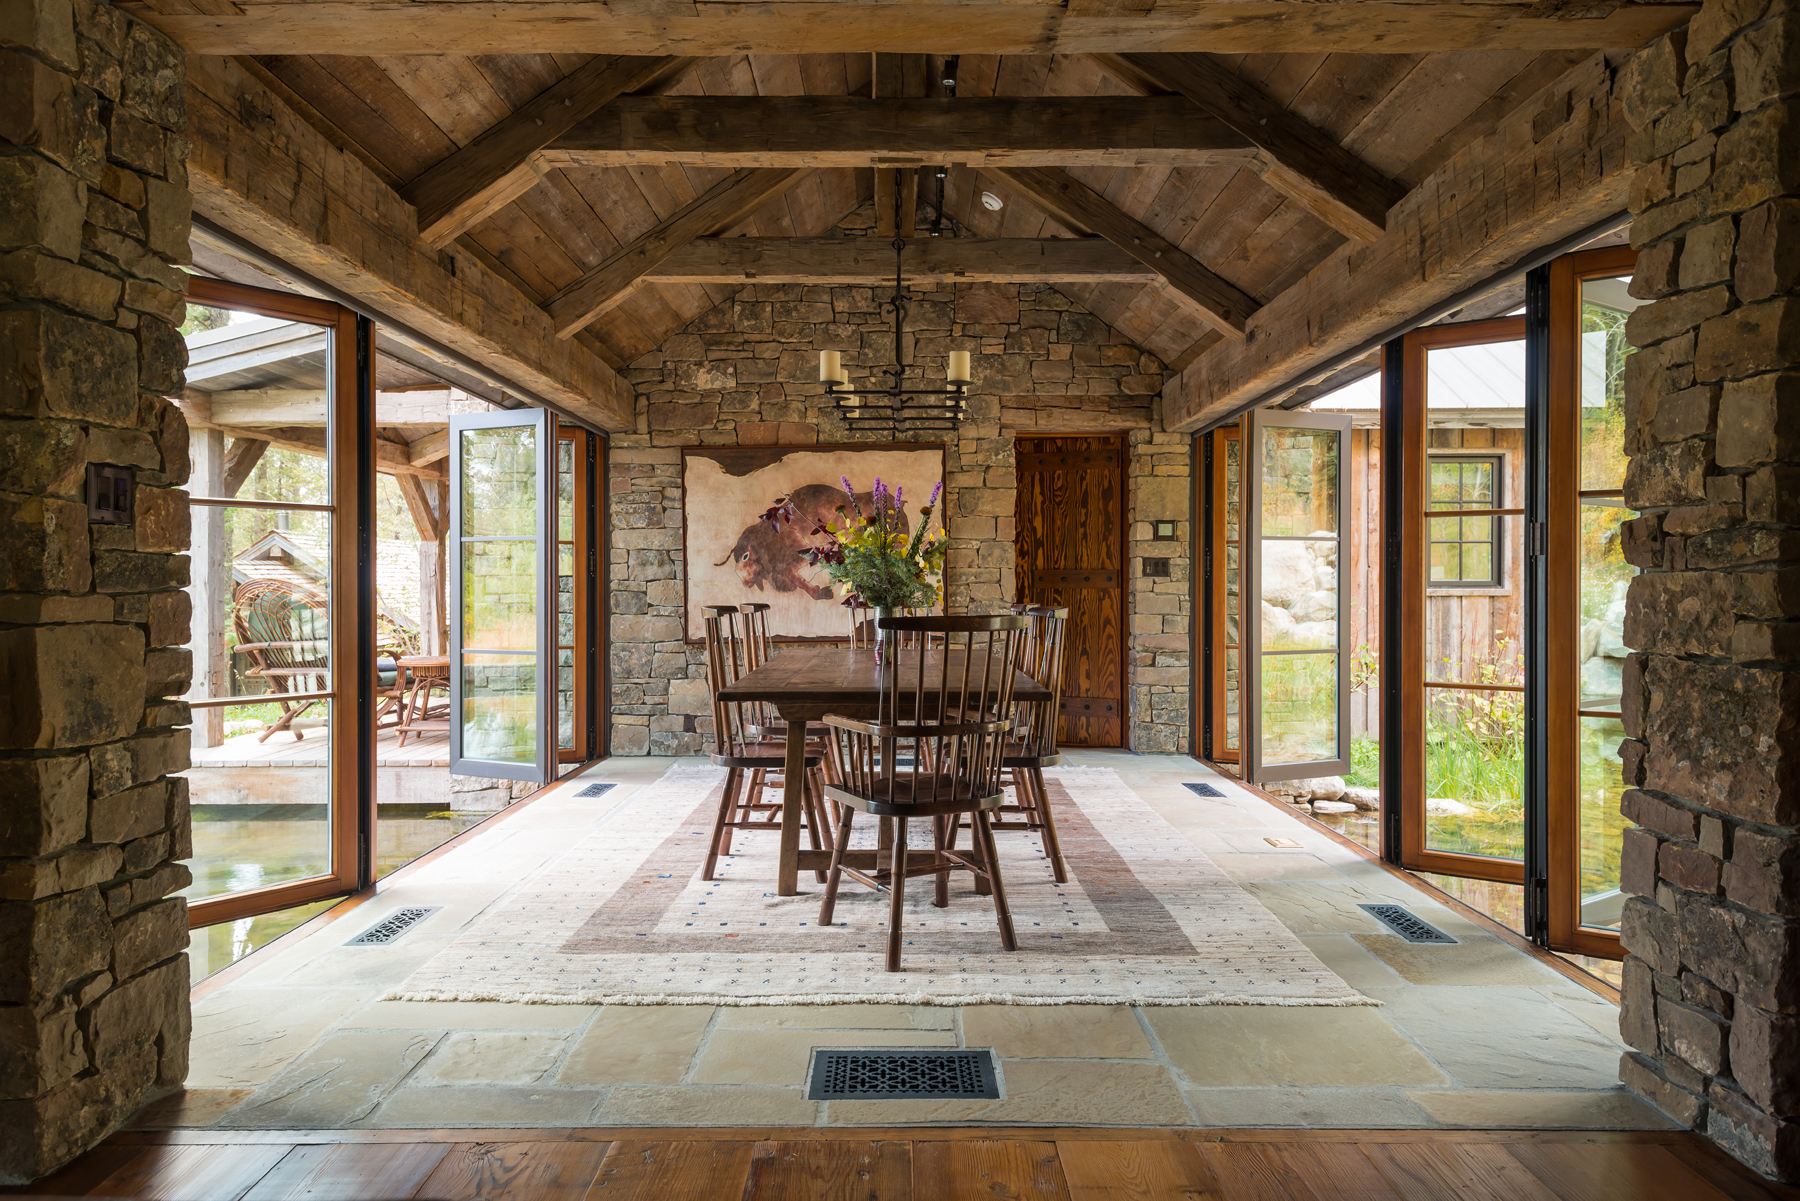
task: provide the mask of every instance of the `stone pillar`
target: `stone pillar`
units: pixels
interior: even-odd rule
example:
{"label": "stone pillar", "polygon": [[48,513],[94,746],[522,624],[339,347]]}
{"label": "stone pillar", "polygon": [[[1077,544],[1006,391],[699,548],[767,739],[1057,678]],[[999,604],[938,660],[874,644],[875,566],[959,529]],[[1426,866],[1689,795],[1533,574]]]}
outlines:
{"label": "stone pillar", "polygon": [[1624,529],[1625,553],[1642,570],[1629,593],[1626,642],[1634,650],[1624,674],[1624,813],[1637,824],[1625,834],[1622,873],[1625,892],[1622,1033],[1632,1047],[1620,1064],[1623,1082],[1762,1173],[1800,1181],[1800,619],[1800,274],[1800,11],[1771,0],[1709,0],[1687,29],[1654,43],[1630,64],[1622,89],[1639,167],[1632,193],[1633,242],[1641,251],[1633,292],[1655,302],[1634,312],[1626,332],[1638,350],[1627,365],[1627,503],[1643,513]]}
{"label": "stone pillar", "polygon": [[[189,473],[186,423],[165,396],[182,387],[184,286],[190,207],[185,174],[184,52],[161,34],[99,0],[11,0],[0,13],[0,369],[0,674],[7,696],[0,708],[0,1182],[35,1179],[93,1145],[147,1100],[180,1084],[186,1073],[189,1028],[186,902],[171,895],[189,884],[190,834],[185,780],[170,777],[188,764],[187,706],[177,699],[189,684],[188,507],[179,486]],[[90,462],[135,468],[135,525],[89,525],[85,472]]]}

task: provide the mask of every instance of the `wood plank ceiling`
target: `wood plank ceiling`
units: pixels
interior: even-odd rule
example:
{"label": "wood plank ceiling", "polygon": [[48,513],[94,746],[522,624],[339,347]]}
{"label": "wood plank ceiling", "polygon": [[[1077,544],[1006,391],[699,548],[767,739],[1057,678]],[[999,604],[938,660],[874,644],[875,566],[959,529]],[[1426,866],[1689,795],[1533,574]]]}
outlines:
{"label": "wood plank ceiling", "polygon": [[[1319,53],[1229,55],[1213,59],[1406,189],[1587,55],[1588,51],[1483,50],[1401,54]],[[410,57],[262,56],[254,60],[327,135],[402,188],[589,60],[581,54]],[[1344,237],[1273,185],[1241,156],[1203,166],[1068,167],[1070,174],[1260,304],[1282,292],[1343,243]],[[466,230],[460,241],[542,304],[731,174],[730,168],[669,164],[610,167],[567,165],[547,168],[538,183]],[[838,53],[709,57],[651,90],[659,94],[720,97],[870,95],[872,55]],[[1221,337],[1190,301],[1157,278],[1151,282],[1061,283],[1061,289],[1177,370]],[[969,55],[955,63],[958,97],[1132,96],[1148,90],[1086,55]],[[644,282],[577,334],[615,366],[630,363],[737,290],[732,284]],[[768,202],[726,235],[801,237],[825,234],[875,194],[871,168],[823,167]],[[953,165],[946,181],[946,212],[968,234],[1015,238],[1073,236],[994,170]],[[926,95],[943,96],[944,55],[931,55]],[[921,204],[936,196],[929,168],[920,179]],[[991,212],[979,202],[984,190],[1002,198],[1005,207]]]}

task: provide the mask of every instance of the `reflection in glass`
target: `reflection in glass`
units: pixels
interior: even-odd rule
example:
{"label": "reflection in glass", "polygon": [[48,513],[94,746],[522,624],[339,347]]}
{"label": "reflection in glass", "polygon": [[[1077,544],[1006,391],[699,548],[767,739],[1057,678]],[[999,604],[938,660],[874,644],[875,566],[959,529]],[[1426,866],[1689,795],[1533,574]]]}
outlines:
{"label": "reflection in glass", "polygon": [[1511,859],[1523,857],[1524,718],[1522,692],[1427,688],[1426,693],[1426,848]]}
{"label": "reflection in glass", "polygon": [[557,618],[556,622],[557,746],[560,751],[574,749],[575,649],[574,576],[575,568],[574,523],[574,484],[575,440],[564,438],[557,443]]}
{"label": "reflection in glass", "polygon": [[1225,653],[1226,675],[1225,706],[1225,748],[1236,752],[1240,747],[1240,650],[1232,646]]}
{"label": "reflection in glass", "polygon": [[1338,630],[1337,542],[1320,540],[1265,540],[1261,543],[1260,592],[1262,645],[1264,649],[1289,648],[1330,649],[1336,647]]}
{"label": "reflection in glass", "polygon": [[1332,759],[1338,756],[1337,656],[1330,652],[1263,655],[1262,660],[1261,763],[1268,766]]}
{"label": "reflection in glass", "polygon": [[1265,427],[1262,490],[1262,536],[1267,537],[1333,536],[1336,532],[1340,478],[1340,437],[1335,430],[1274,427]]}
{"label": "reflection in glass", "polygon": [[526,651],[538,647],[536,588],[538,543],[532,539],[466,540],[463,545],[463,645],[467,648]]}
{"label": "reflection in glass", "polygon": [[537,532],[537,465],[536,428],[531,426],[508,426],[504,427],[467,429],[460,432],[462,440],[462,537],[536,536]]}
{"label": "reflection in glass", "polygon": [[462,753],[464,758],[529,765],[536,761],[537,663],[535,655],[465,653],[463,657]]}
{"label": "reflection in glass", "polygon": [[[1518,578],[1504,581],[1503,587],[1486,592],[1437,591],[1440,580],[1428,578],[1425,599],[1425,679],[1443,682],[1516,685],[1524,683],[1523,653],[1520,641],[1521,601]],[[1519,554],[1523,518],[1516,517],[1486,519],[1497,529],[1503,553]],[[1455,549],[1463,566],[1480,562],[1479,553],[1467,544]],[[1472,522],[1473,518],[1430,518],[1426,525],[1436,527],[1439,523]],[[1428,565],[1435,569],[1435,558],[1443,548],[1434,543],[1428,555]]]}
{"label": "reflection in glass", "polygon": [[1619,889],[1622,835],[1627,823],[1620,809],[1624,790],[1617,751],[1625,736],[1621,721],[1615,717],[1582,717],[1581,724],[1578,808],[1579,865],[1581,925],[1617,929],[1624,899]]}
{"label": "reflection in glass", "polygon": [[1624,450],[1624,365],[1635,349],[1625,340],[1625,324],[1631,312],[1644,302],[1627,294],[1631,276],[1584,280],[1581,286],[1581,335],[1580,362],[1582,490],[1606,490],[1622,488],[1626,458]]}

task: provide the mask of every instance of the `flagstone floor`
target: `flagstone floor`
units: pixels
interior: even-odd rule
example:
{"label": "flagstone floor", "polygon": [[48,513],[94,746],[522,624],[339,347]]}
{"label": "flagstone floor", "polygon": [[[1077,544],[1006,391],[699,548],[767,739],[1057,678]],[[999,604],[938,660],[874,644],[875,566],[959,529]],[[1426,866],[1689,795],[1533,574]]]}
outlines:
{"label": "flagstone floor", "polygon": [[[1064,761],[1112,768],[1168,821],[1268,907],[1347,982],[1383,1005],[1353,1008],[1056,1006],[607,1007],[377,1000],[634,790],[658,778],[674,759],[612,759],[386,887],[372,900],[197,1001],[188,1090],[145,1111],[142,1127],[290,1128],[981,1124],[1267,1127],[1667,1128],[1667,1121],[1618,1085],[1617,1008],[1294,818],[1185,757],[1073,751]],[[991,1046],[1000,1062],[1005,1096],[997,1101],[810,1102],[803,1095],[810,1050],[820,1046]],[[1388,933],[1356,904],[1396,900],[1460,940],[1457,946],[1413,946]],[[345,947],[346,941],[399,907],[443,907],[390,947]],[[604,798],[581,799],[574,793],[597,780],[617,784]],[[1203,799],[1180,785],[1206,780],[1227,795]]]}

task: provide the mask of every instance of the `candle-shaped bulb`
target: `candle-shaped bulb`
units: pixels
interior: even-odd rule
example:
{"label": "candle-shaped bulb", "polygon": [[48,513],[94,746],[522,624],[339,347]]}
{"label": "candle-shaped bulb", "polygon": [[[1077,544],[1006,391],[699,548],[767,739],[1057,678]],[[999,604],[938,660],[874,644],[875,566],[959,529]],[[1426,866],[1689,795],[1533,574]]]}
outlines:
{"label": "candle-shaped bulb", "polygon": [[971,356],[969,351],[951,351],[948,356],[947,381],[953,383],[969,383],[971,379]]}

